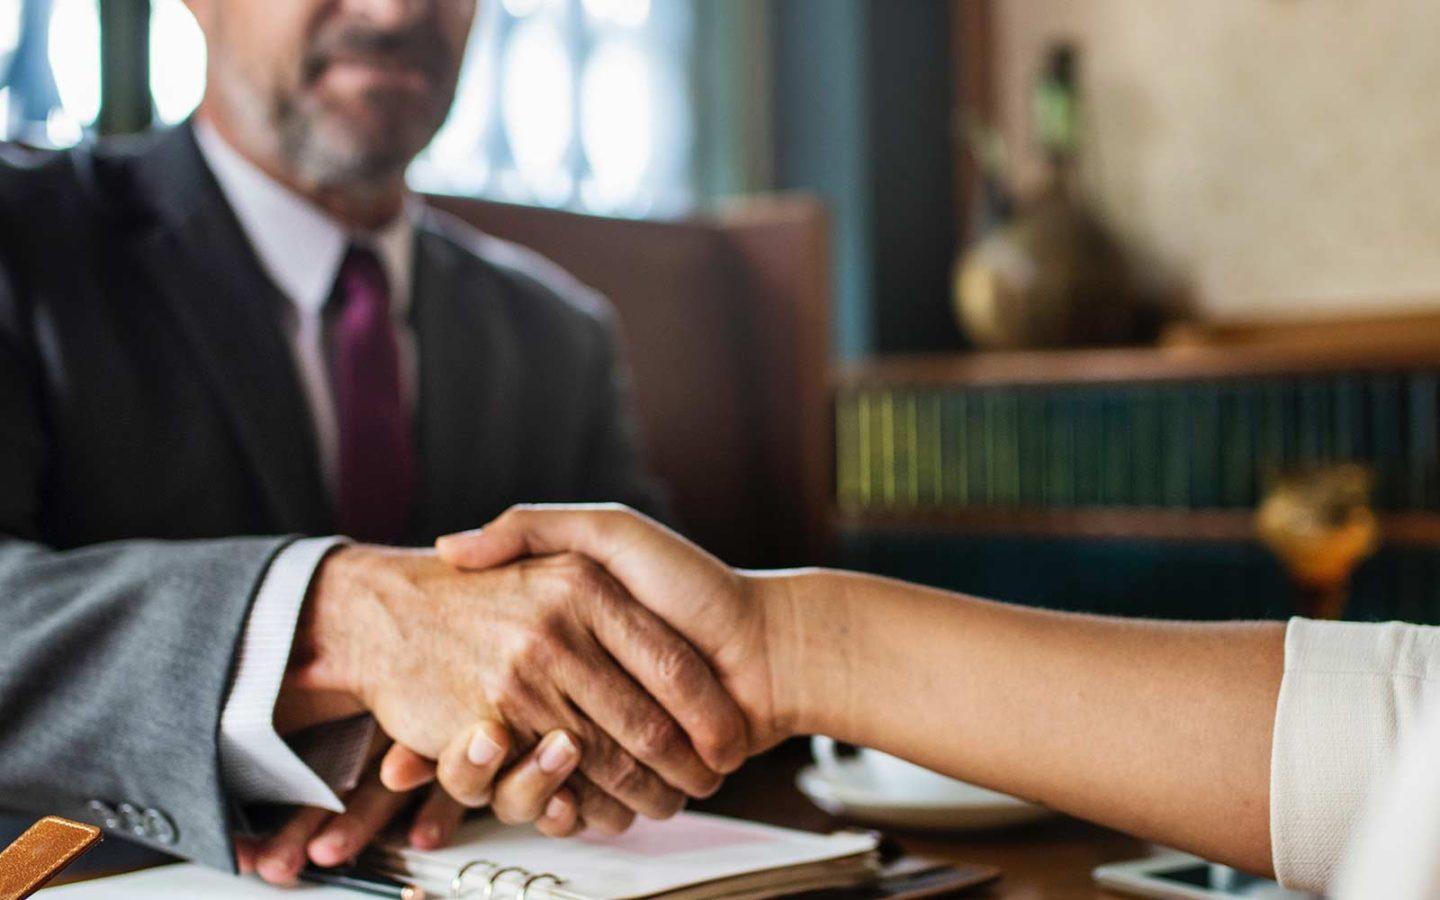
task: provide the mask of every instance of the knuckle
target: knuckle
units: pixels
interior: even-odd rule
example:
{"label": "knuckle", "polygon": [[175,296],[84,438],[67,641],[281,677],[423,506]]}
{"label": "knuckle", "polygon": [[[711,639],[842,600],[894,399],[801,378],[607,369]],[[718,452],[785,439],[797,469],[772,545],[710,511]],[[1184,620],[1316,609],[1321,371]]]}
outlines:
{"label": "knuckle", "polygon": [[700,662],[692,650],[686,646],[671,645],[663,648],[656,654],[655,665],[658,676],[665,681],[682,688],[695,686],[703,681],[704,673]]}
{"label": "knuckle", "polygon": [[563,640],[558,633],[558,625],[548,617],[537,623],[535,628],[526,633],[520,643],[515,660],[518,665],[530,670],[545,669],[555,662],[562,651]]}
{"label": "knuckle", "polygon": [[667,759],[677,754],[686,740],[675,722],[667,717],[658,714],[649,718],[636,729],[634,743],[640,757],[647,760],[656,760]]}
{"label": "knuckle", "polygon": [[633,792],[636,786],[644,782],[645,774],[644,767],[630,754],[619,750],[611,755],[604,767],[601,785],[612,794],[620,796]]}
{"label": "knuckle", "polygon": [[492,703],[508,717],[528,705],[533,692],[526,670],[522,665],[508,666],[497,674],[493,689]]}
{"label": "knuckle", "polygon": [[602,572],[596,563],[587,557],[576,553],[565,553],[556,559],[555,573],[564,592],[573,595],[589,596],[599,591],[603,583]]}
{"label": "knuckle", "polygon": [[619,796],[631,798],[632,803],[647,803],[657,787],[657,778],[642,764],[631,757],[616,785]]}
{"label": "knuckle", "polygon": [[702,754],[713,758],[723,756],[738,746],[743,747],[748,740],[743,723],[738,716],[725,716],[712,719],[707,718],[695,738],[696,747]]}

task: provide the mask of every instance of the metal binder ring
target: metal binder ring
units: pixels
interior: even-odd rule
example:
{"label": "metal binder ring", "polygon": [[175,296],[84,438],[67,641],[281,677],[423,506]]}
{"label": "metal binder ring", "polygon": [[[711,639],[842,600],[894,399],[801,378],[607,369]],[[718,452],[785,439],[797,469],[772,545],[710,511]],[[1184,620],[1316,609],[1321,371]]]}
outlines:
{"label": "metal binder ring", "polygon": [[486,860],[474,860],[468,862],[459,869],[451,881],[451,898],[462,898],[465,879],[471,869],[482,866],[495,869],[499,864]]}
{"label": "metal binder ring", "polygon": [[529,871],[521,867],[500,867],[495,869],[486,881],[483,896],[484,900],[492,900],[497,880],[505,874],[511,872],[518,873],[522,875],[528,875]]}
{"label": "metal binder ring", "polygon": [[532,885],[542,880],[550,880],[554,885],[559,886],[563,884],[563,880],[552,874],[548,873],[540,873],[542,874],[533,875],[525,880],[516,896],[515,900],[527,900],[527,894]]}

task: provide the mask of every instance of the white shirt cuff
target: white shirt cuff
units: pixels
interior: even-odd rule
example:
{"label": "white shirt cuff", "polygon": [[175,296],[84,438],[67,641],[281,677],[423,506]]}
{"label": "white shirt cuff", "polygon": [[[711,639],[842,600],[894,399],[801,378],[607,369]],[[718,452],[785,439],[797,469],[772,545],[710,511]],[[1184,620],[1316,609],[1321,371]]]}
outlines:
{"label": "white shirt cuff", "polygon": [[273,560],[261,584],[239,644],[234,677],[221,715],[219,743],[222,775],[228,796],[244,804],[263,803],[314,806],[341,813],[345,807],[328,783],[299,757],[274,728],[274,710],[288,662],[301,608],[313,576],[325,554],[343,541],[341,537],[301,539],[287,547]]}
{"label": "white shirt cuff", "polygon": [[1375,780],[1385,771],[1400,740],[1413,731],[1428,702],[1440,699],[1440,628],[1395,623],[1369,624],[1312,621],[1294,618],[1286,635],[1285,669],[1277,705],[1272,748],[1270,814],[1273,862],[1278,880],[1288,887],[1321,891],[1332,881]]}

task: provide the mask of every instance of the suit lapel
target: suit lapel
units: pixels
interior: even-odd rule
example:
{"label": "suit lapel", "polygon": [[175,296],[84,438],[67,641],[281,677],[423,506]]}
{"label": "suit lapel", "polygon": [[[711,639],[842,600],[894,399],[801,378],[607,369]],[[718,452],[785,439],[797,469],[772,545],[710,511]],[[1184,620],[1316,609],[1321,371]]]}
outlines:
{"label": "suit lapel", "polygon": [[205,164],[188,126],[163,137],[138,163],[139,175],[158,210],[155,227],[137,239],[136,255],[146,267],[201,360],[203,374],[225,408],[277,530],[317,534],[334,527],[319,472],[313,425],[279,321],[285,300],[260,267],[238,222]]}
{"label": "suit lapel", "polygon": [[521,422],[518,347],[495,303],[501,286],[493,272],[423,222],[416,232],[416,264],[412,311],[420,352],[420,390],[416,428],[425,474],[421,515],[416,524],[416,540],[427,541],[446,531],[483,525],[474,519],[503,509],[512,495],[522,436],[501,431]]}

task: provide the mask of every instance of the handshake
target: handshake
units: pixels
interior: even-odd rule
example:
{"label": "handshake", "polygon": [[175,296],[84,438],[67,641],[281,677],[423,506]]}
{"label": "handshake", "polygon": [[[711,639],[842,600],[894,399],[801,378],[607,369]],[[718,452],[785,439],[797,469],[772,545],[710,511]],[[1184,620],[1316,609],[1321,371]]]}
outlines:
{"label": "handshake", "polygon": [[658,524],[620,506],[516,507],[483,529],[440,539],[435,553],[358,545],[337,548],[322,564],[310,589],[275,714],[282,733],[369,712],[388,740],[374,747],[375,763],[340,815],[306,808],[265,842],[237,841],[239,867],[277,883],[293,882],[305,860],[332,866],[351,858],[383,827],[413,805],[411,794],[433,784],[414,814],[409,840],[423,849],[442,845],[467,809],[488,805],[506,822],[534,822],[544,833],[563,837],[585,827],[618,834],[638,815],[665,819],[679,811],[688,797],[708,797],[744,760],[794,734],[781,679],[774,677],[788,649],[778,627],[786,622],[779,582],[738,572]]}

